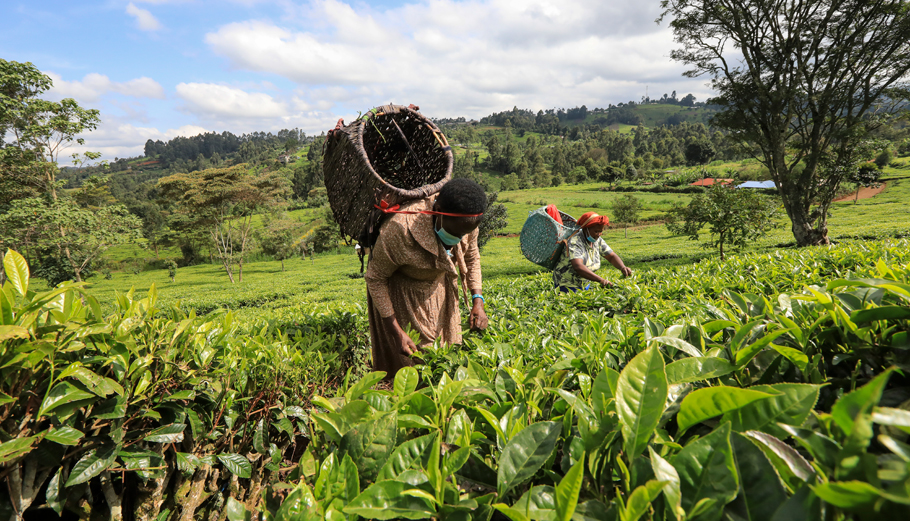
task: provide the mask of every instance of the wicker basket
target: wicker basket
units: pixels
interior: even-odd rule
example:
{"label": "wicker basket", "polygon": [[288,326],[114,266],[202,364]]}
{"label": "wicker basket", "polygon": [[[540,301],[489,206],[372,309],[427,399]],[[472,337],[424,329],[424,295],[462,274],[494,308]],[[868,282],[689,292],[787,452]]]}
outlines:
{"label": "wicker basket", "polygon": [[326,190],[334,219],[340,226],[342,234],[359,241],[374,229],[382,214],[373,206],[383,200],[392,205],[436,194],[450,178],[453,166],[453,154],[445,137],[435,124],[415,110],[401,105],[384,105],[374,109],[352,123],[329,134],[324,153],[323,164]]}
{"label": "wicker basket", "polygon": [[546,207],[542,207],[529,213],[529,217],[524,224],[520,236],[520,245],[522,253],[528,260],[549,270],[554,269],[560,259],[565,246],[562,242],[567,239],[578,230],[575,219],[564,212],[559,212],[564,224],[560,224],[546,213]]}

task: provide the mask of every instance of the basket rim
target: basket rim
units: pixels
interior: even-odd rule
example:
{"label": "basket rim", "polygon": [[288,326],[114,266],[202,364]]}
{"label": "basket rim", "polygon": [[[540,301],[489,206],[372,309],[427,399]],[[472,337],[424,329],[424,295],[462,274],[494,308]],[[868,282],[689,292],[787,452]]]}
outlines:
{"label": "basket rim", "polygon": [[[449,171],[440,181],[412,189],[400,188],[390,183],[375,171],[365,149],[362,145],[367,121],[378,115],[371,110],[365,116],[355,122],[355,128],[356,142],[362,146],[354,146],[367,170],[384,185],[394,190],[398,196],[407,199],[420,198],[425,197],[427,193],[433,193],[438,192],[451,176]],[[423,122],[429,124],[431,132],[439,129],[429,118],[410,108],[402,105],[391,105],[382,105],[373,108],[382,110],[390,109],[380,115],[384,115],[394,110],[398,113],[406,112],[417,117]],[[449,156],[450,162],[455,160],[450,146],[441,147],[444,153]]]}

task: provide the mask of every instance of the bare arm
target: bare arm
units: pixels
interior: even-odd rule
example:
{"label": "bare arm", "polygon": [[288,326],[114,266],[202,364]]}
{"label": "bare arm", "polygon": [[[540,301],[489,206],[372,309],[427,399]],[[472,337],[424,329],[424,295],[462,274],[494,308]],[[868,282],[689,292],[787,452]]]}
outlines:
{"label": "bare arm", "polygon": [[632,270],[626,266],[624,264],[622,260],[616,253],[612,251],[604,256],[608,261],[612,265],[622,273],[624,277],[630,276],[632,274]]}
{"label": "bare arm", "polygon": [[573,259],[570,261],[575,272],[579,277],[592,281],[601,285],[602,286],[612,285],[612,283],[596,274],[585,265],[582,259]]}
{"label": "bare arm", "polygon": [[[464,252],[464,257],[466,269],[465,278],[472,295],[482,295],[482,284],[479,249],[477,245],[478,230],[474,230],[468,238],[467,247]],[[488,325],[488,318],[485,311],[483,298],[473,298],[471,310],[468,323],[471,331],[479,331],[485,329]]]}

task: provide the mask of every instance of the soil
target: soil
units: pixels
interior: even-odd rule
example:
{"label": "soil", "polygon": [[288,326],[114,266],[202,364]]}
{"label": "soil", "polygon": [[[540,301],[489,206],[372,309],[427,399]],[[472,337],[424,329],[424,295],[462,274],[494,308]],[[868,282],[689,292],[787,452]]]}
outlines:
{"label": "soil", "polygon": [[[882,182],[875,188],[865,187],[861,187],[858,195],[858,199],[867,199],[879,194],[886,188],[886,183]],[[857,194],[854,192],[849,195],[834,200],[835,202],[844,201],[852,201],[857,199]]]}

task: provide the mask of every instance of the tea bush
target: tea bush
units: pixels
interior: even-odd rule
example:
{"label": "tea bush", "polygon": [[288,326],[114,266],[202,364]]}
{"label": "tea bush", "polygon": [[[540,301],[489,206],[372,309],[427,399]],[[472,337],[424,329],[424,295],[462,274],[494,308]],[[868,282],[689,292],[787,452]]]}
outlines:
{"label": "tea bush", "polygon": [[378,384],[383,374],[366,372],[367,327],[363,309],[356,304],[303,302],[264,310],[241,324],[232,312],[216,311],[202,317],[175,306],[158,307],[155,288],[145,298],[120,293],[113,314],[78,284],[38,293],[28,288],[27,266],[14,254],[6,254],[8,280],[0,294],[0,427],[0,460],[10,505],[18,512],[41,505],[82,515],[144,519],[245,518],[255,512],[268,519],[720,519],[874,519],[905,514],[910,503],[910,386],[899,369],[910,365],[910,242],[886,240],[740,256],[666,268],[643,269],[611,290],[556,294],[547,273],[495,278],[485,284],[491,326],[482,335],[467,334],[463,346],[434,346],[421,352],[423,364],[399,372],[392,385]]}

